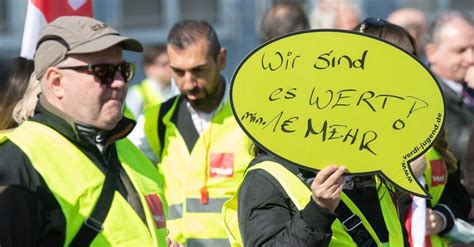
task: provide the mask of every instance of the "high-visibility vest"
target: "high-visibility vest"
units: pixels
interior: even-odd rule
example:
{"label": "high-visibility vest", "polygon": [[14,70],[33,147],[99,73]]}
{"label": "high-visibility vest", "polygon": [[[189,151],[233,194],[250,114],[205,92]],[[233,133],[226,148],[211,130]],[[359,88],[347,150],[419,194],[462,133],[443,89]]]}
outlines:
{"label": "high-visibility vest", "polygon": [[160,92],[153,88],[156,88],[156,86],[152,84],[156,82],[149,79],[144,79],[143,81],[138,84],[134,85],[129,90],[138,91],[141,96],[143,101],[143,105],[142,109],[145,109],[150,106],[158,104],[164,101],[164,97],[160,94]]}
{"label": "high-visibility vest", "polygon": [[7,134],[13,131],[15,129],[6,129],[4,130],[0,130],[0,144],[7,140]]}
{"label": "high-visibility vest", "polygon": [[[158,170],[163,177],[165,194],[169,205],[167,223],[170,230],[169,238],[181,243],[185,243],[189,246],[229,246],[227,235],[223,226],[221,212],[222,206],[235,192],[251,159],[247,148],[248,139],[239,127],[232,114],[229,101],[216,112],[209,126],[199,137],[190,152],[183,137],[171,119],[177,110],[180,96],[174,99],[173,104],[163,116],[163,123],[166,128],[164,132],[164,144],[160,143],[158,136],[158,117],[162,105],[152,106],[145,111],[145,130],[147,139],[155,153],[161,160],[158,166]],[[207,203],[203,202],[207,199]]]}
{"label": "high-visibility vest", "polygon": [[129,108],[125,105],[123,109],[123,116],[130,119],[136,120],[136,117],[138,116],[134,116],[134,115]]}
{"label": "high-visibility vest", "polygon": [[[426,167],[425,171],[424,176],[428,190],[433,199],[430,200],[432,208],[433,207],[438,204],[447,182],[448,177],[448,173],[446,165],[440,154],[433,148],[429,148],[431,149],[425,154],[426,163]],[[431,246],[436,247],[440,247],[449,246],[449,240],[438,235],[432,235],[429,239]]]}
{"label": "high-visibility vest", "polygon": [[[68,246],[94,208],[101,192],[105,176],[93,162],[75,146],[59,133],[45,125],[36,122],[26,121],[13,131],[6,134],[7,138],[21,149],[28,157],[35,170],[39,173],[58,202],[65,217],[66,225],[64,246]],[[91,246],[166,246],[166,225],[164,212],[166,212],[166,203],[163,199],[161,185],[155,168],[139,150],[129,140],[125,139],[116,143],[119,159],[138,194],[146,216],[146,225],[141,219],[123,196],[116,191],[107,216],[103,224],[103,228],[92,241]]]}
{"label": "high-visibility vest", "polygon": [[[389,235],[389,243],[382,243],[374,230],[360,210],[350,199],[346,194],[341,193],[341,199],[351,211],[361,219],[362,224],[378,246],[404,246],[403,233],[396,209],[388,190],[380,180],[376,177],[379,201],[383,216]],[[280,164],[270,161],[264,161],[249,168],[247,172],[258,169],[262,169],[266,171],[274,177],[278,181],[297,208],[301,211],[307,205],[311,197],[312,193],[308,187],[295,175]],[[238,191],[232,198],[224,204],[223,211],[223,217],[226,230],[232,246],[243,246],[243,243],[240,232],[237,213],[238,207]],[[358,246],[344,228],[340,221],[337,218],[331,226],[332,236],[329,246]]]}

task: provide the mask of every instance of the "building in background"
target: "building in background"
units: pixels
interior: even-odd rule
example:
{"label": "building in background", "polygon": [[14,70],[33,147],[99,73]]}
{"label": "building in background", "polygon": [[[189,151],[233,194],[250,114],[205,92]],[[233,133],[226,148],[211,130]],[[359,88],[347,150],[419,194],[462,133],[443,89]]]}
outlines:
{"label": "building in background", "polygon": [[[177,21],[185,18],[200,19],[206,20],[214,26],[224,47],[228,47],[228,65],[224,73],[229,79],[240,61],[244,57],[259,44],[258,34],[260,20],[265,10],[272,4],[282,0],[94,0],[94,13],[96,18],[110,24],[120,32],[127,36],[131,36],[146,44],[160,42],[165,42],[169,28]],[[360,6],[362,17],[371,16],[386,18],[390,12],[400,7],[415,7],[424,11],[430,20],[438,13],[449,10],[459,10],[474,20],[474,5],[471,0],[349,0]],[[9,56],[19,56],[20,52],[24,22],[28,0],[0,0],[0,57]],[[320,0],[294,0],[303,4],[308,14]],[[141,61],[140,54],[126,54],[126,58]],[[143,78],[143,73],[137,69],[138,73],[134,81],[139,83]]]}

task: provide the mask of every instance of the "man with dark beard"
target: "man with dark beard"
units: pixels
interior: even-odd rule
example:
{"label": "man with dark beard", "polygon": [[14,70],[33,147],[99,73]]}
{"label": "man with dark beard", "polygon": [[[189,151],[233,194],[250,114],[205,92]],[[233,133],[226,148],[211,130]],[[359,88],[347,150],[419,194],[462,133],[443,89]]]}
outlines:
{"label": "man with dark beard", "polygon": [[214,29],[205,21],[184,20],[177,23],[170,30],[167,47],[172,73],[181,94],[164,103],[148,109],[138,121],[141,132],[137,129],[131,138],[152,160],[157,162],[160,173],[164,177],[165,191],[169,206],[167,225],[170,230],[171,239],[189,246],[229,246],[227,236],[221,222],[221,205],[234,194],[248,164],[250,159],[246,146],[246,137],[233,117],[228,96],[229,86],[220,72],[225,68],[227,55],[226,49],[221,47]]}

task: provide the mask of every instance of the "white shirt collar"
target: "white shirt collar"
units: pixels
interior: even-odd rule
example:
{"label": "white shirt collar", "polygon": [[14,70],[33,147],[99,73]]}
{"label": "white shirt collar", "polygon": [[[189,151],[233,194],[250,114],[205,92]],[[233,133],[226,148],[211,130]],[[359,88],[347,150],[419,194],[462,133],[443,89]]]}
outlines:
{"label": "white shirt collar", "polygon": [[219,104],[217,108],[213,111],[209,113],[208,113],[194,109],[190,103],[186,101],[187,108],[191,116],[194,125],[196,129],[200,135],[207,129],[212,121],[212,119],[216,112],[220,111],[228,100],[229,99],[230,87],[227,80],[223,79],[225,80],[225,88],[224,95]]}
{"label": "white shirt collar", "polygon": [[445,78],[440,77],[445,84],[459,95],[462,95],[463,88],[462,84],[456,82]]}

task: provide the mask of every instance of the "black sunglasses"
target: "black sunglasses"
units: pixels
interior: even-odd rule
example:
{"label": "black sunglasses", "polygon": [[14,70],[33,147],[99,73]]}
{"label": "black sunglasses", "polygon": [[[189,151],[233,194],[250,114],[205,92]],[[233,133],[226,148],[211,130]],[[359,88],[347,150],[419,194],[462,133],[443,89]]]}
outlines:
{"label": "black sunglasses", "polygon": [[92,74],[99,80],[101,84],[110,85],[114,80],[116,72],[118,71],[124,79],[126,83],[131,81],[134,76],[136,67],[134,63],[126,62],[125,61],[117,65],[111,64],[99,64],[78,66],[62,67],[58,67],[58,69],[68,69],[87,73]]}
{"label": "black sunglasses", "polygon": [[367,17],[369,18],[364,19],[361,24],[359,30],[359,32],[364,33],[365,29],[368,27],[383,27],[383,26],[388,24],[389,22],[383,19],[379,18],[371,17]]}

